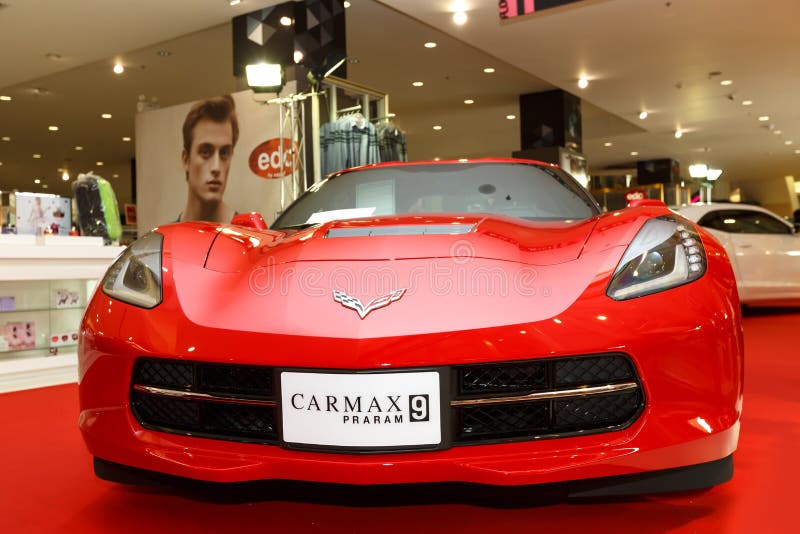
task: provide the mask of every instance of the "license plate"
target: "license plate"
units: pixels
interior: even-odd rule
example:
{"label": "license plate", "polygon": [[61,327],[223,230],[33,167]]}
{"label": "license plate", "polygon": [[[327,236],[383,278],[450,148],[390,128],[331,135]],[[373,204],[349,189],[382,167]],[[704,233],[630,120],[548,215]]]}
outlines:
{"label": "license plate", "polygon": [[435,445],[441,442],[439,373],[426,371],[402,373],[368,373],[364,374],[281,372],[283,440],[289,443],[351,447],[377,447]]}

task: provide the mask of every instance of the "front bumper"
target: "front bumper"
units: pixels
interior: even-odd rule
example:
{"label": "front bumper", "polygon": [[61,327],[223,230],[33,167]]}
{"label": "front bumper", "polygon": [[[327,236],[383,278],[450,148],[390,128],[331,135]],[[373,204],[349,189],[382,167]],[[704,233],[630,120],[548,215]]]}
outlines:
{"label": "front bumper", "polygon": [[[227,331],[213,331],[193,325],[176,310],[161,309],[171,315],[169,331],[165,332],[159,315],[131,307],[93,319],[94,303],[87,314],[80,350],[81,429],[90,452],[98,458],[121,465],[198,480],[225,482],[277,479],[356,484],[391,484],[453,481],[500,485],[538,484],[626,475],[703,464],[727,458],[734,452],[738,439],[742,386],[742,345],[738,306],[722,297],[726,292],[702,290],[702,285],[715,283],[708,276],[702,281],[670,291],[671,301],[689,301],[691,310],[670,308],[657,295],[626,303],[579,301],[555,320],[465,332],[362,340],[297,337]],[[640,416],[631,425],[613,432],[531,441],[462,446],[432,451],[370,454],[366,455],[292,450],[275,445],[234,442],[148,430],[138,423],[128,404],[134,361],[142,356],[322,369],[333,367],[352,369],[386,369],[387,352],[397,355],[390,364],[394,367],[452,365],[454,353],[460,355],[458,363],[510,361],[542,357],[553,358],[605,352],[628,353],[637,368],[647,402]],[[102,307],[124,305],[104,299]]]}

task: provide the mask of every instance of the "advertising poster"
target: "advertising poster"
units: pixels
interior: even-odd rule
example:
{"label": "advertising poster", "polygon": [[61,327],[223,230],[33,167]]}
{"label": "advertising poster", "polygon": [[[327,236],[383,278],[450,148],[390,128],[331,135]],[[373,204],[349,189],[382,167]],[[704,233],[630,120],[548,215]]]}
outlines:
{"label": "advertising poster", "polygon": [[50,233],[67,236],[71,228],[71,202],[70,198],[55,195],[27,193],[15,193],[16,205],[16,225],[18,234],[39,235],[46,233]]}
{"label": "advertising poster", "polygon": [[[275,220],[282,208],[282,186],[286,192],[291,184],[290,168],[292,153],[284,153],[283,166],[277,151],[280,146],[280,113],[277,105],[264,103],[262,94],[257,102],[251,90],[228,95],[212,96],[207,99],[140,113],[136,117],[136,155],[137,197],[136,214],[139,236],[157,226],[185,220],[205,220],[228,223],[235,213],[260,212],[268,224]],[[285,96],[294,93],[294,82],[289,82],[280,94]],[[284,130],[283,148],[291,148],[287,126]],[[292,198],[284,196],[283,201],[287,206]],[[230,118],[235,115],[235,128]]]}

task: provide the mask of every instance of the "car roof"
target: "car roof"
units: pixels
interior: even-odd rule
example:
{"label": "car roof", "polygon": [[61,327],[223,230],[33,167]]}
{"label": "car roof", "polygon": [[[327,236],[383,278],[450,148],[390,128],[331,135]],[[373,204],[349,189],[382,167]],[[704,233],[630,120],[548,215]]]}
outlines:
{"label": "car roof", "polygon": [[507,163],[533,165],[539,166],[560,168],[559,165],[536,160],[513,158],[474,158],[476,159],[458,160],[421,161],[405,162],[401,162],[395,161],[370,164],[341,170],[327,175],[326,178],[330,178],[351,172],[360,170],[378,168],[403,166],[434,165],[446,164],[467,165],[477,163]]}

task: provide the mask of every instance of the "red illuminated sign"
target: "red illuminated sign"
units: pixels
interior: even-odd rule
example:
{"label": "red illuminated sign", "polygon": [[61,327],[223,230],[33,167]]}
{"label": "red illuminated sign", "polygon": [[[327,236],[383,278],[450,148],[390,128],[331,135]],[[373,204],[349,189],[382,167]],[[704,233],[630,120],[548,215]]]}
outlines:
{"label": "red illuminated sign", "polygon": [[535,12],[576,2],[581,0],[499,0],[499,11],[501,19],[506,19]]}
{"label": "red illuminated sign", "polygon": [[283,162],[281,162],[280,139],[276,138],[267,141],[257,146],[251,153],[249,157],[249,166],[252,172],[258,176],[267,179],[275,179],[282,178],[291,174],[292,170],[292,164],[297,153],[295,144],[295,150],[292,150],[292,144],[290,139],[286,138],[283,139]]}

